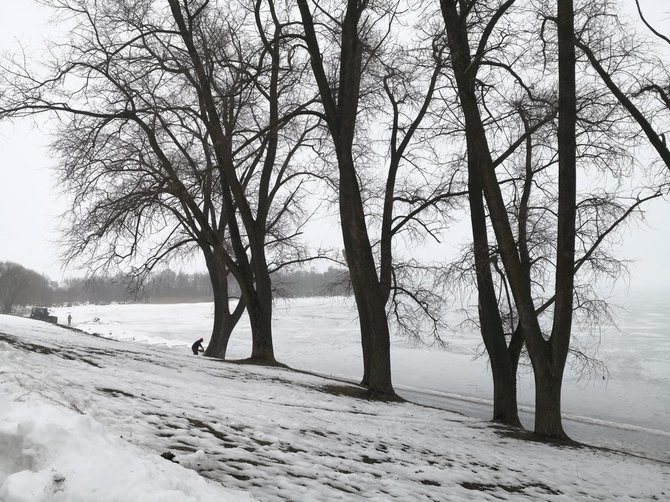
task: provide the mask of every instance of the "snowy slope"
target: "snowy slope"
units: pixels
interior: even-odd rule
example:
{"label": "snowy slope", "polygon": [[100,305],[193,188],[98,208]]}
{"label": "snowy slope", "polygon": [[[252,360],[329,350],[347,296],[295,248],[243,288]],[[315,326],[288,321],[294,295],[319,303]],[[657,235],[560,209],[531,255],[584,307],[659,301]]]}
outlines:
{"label": "snowy slope", "polygon": [[[621,448],[670,461],[670,342],[670,305],[667,300],[654,302],[652,298],[636,304],[628,302],[628,310],[620,311],[617,321],[622,331],[603,325],[598,351],[595,346],[598,341],[576,332],[575,342],[589,353],[595,352],[607,365],[609,372],[592,374],[590,378],[580,378],[579,368],[567,367],[563,385],[562,404],[564,413],[576,419],[565,423],[568,432],[576,438],[608,447]],[[293,367],[360,381],[362,366],[359,330],[355,309],[351,298],[304,298],[289,302],[277,301],[274,307],[273,331],[276,359]],[[397,390],[408,396],[407,389],[434,392],[440,398],[453,395],[462,402],[489,403],[492,395],[491,376],[486,357],[474,358],[483,351],[481,336],[473,330],[462,329],[444,333],[447,344],[446,350],[419,345],[394,337],[391,346],[393,381]],[[72,312],[74,327],[122,340],[164,345],[187,351],[193,340],[203,336],[207,344],[211,332],[213,307],[211,303],[168,305],[87,305],[54,310],[61,320]],[[228,355],[232,359],[248,357],[251,345],[248,321],[243,317],[231,339]],[[522,368],[518,382],[519,404],[529,411],[534,403],[534,386],[530,368]],[[596,437],[589,431],[582,431],[580,424],[600,423],[606,428],[604,437]],[[452,311],[449,321],[454,326],[463,320]],[[522,418],[532,428],[533,416],[525,414]],[[484,406],[481,416],[489,418],[490,412]]]}
{"label": "snowy slope", "polygon": [[[27,319],[0,316],[0,498],[3,502],[229,500],[381,500],[667,500],[670,496],[670,465],[592,448],[560,447],[517,439],[507,431],[465,416],[406,403],[384,404],[341,395],[342,383],[284,369],[242,366],[190,355],[184,348],[138,344],[92,336]],[[160,457],[167,451],[175,455],[173,463]]]}

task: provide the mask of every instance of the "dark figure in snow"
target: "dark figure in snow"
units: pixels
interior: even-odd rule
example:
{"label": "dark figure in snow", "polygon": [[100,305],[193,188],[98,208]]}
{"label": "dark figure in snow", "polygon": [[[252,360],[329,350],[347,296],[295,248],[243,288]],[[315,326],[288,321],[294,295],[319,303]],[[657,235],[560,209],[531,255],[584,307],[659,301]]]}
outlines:
{"label": "dark figure in snow", "polygon": [[71,322],[72,318],[71,314],[68,314],[67,321],[68,319],[68,324],[69,328],[71,326]]}
{"label": "dark figure in snow", "polygon": [[198,355],[198,352],[204,352],[204,349],[202,345],[204,338],[199,338],[192,346],[192,350],[194,355]]}

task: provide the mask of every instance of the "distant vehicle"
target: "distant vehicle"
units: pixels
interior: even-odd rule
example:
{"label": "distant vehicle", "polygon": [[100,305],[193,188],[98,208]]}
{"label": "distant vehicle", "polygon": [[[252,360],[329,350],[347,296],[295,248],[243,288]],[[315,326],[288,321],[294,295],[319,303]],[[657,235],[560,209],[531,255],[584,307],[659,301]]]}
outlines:
{"label": "distant vehicle", "polygon": [[50,315],[49,309],[45,307],[33,307],[31,311],[30,318],[44,321],[52,323],[57,323],[59,317]]}

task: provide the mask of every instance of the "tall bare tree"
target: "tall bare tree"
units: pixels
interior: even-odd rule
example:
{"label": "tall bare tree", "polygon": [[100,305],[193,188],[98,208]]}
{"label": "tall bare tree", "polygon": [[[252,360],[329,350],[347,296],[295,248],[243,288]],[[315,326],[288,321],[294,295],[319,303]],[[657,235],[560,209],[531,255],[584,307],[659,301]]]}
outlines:
{"label": "tall bare tree", "polygon": [[[628,216],[636,213],[643,202],[661,195],[657,189],[642,191],[625,202],[625,195],[607,192],[605,186],[577,198],[577,158],[584,168],[600,169],[618,176],[614,168],[628,158],[624,147],[616,146],[617,123],[622,119],[615,106],[603,93],[589,94],[590,81],[582,80],[579,96],[575,87],[574,9],[571,1],[558,1],[558,13],[539,14],[542,45],[539,70],[512,50],[504,41],[522,44],[520,31],[510,32],[523,14],[513,12],[514,0],[470,3],[442,0],[440,4],[449,41],[452,69],[464,124],[468,158],[470,214],[472,224],[480,325],[494,375],[494,419],[518,425],[515,390],[516,368],[521,343],[525,343],[534,371],[536,390],[535,433],[551,437],[565,437],[560,414],[561,384],[572,337],[574,311],[597,305],[581,295],[589,290],[576,285],[575,278],[587,269],[616,271],[619,263],[603,252],[603,244]],[[507,138],[503,125],[509,116],[519,117],[521,134],[494,159],[494,151],[501,144],[494,133]],[[522,171],[517,175],[508,167],[519,155],[514,153],[521,144],[526,148]],[[542,91],[544,81],[536,76],[550,73],[549,67],[558,68],[558,81],[550,80],[549,93]],[[483,74],[482,68],[495,68],[506,73],[509,80],[490,82],[491,76]],[[500,110],[487,95],[500,95],[509,106]],[[515,95],[514,86],[526,96],[521,102]],[[557,130],[553,130],[553,119],[558,111]],[[558,106],[552,105],[554,91],[558,95]],[[532,103],[539,113],[527,106]]]}
{"label": "tall bare tree", "polygon": [[[392,384],[390,357],[390,340],[388,323],[386,318],[384,293],[378,277],[370,238],[367,226],[353,149],[361,89],[361,80],[366,48],[375,43],[370,36],[374,21],[366,15],[369,4],[366,0],[348,0],[337,13],[328,15],[334,22],[338,38],[335,42],[340,48],[337,61],[324,61],[314,16],[307,0],[297,0],[304,29],[304,39],[310,58],[313,75],[319,90],[324,116],[334,144],[339,172],[338,188],[340,218],[346,257],[358,310],[362,338],[363,356],[366,367],[363,383],[368,385],[370,395],[393,399],[395,394]],[[336,85],[329,77],[326,64],[340,67]],[[316,9],[320,11],[324,8],[320,6]]]}
{"label": "tall bare tree", "polygon": [[[144,0],[125,3],[73,1],[53,2],[58,8],[80,20],[69,42],[59,48],[63,59],[55,61],[50,75],[39,79],[17,64],[7,68],[8,87],[14,91],[5,101],[4,114],[27,114],[51,111],[67,119],[57,147],[64,157],[63,180],[76,193],[70,237],[72,256],[85,248],[108,264],[144,257],[144,272],[185,246],[195,246],[203,252],[215,292],[215,333],[223,332],[211,347],[218,357],[224,355],[227,337],[246,305],[252,328],[252,360],[275,363],[271,329],[272,301],[270,270],[304,258],[304,251],[295,243],[305,216],[300,207],[304,176],[294,159],[315,124],[308,121],[290,122],[285,116],[296,116],[292,80],[296,77],[290,61],[280,61],[278,50],[281,26],[269,23],[270,37],[258,35],[266,26],[248,18],[246,9],[226,9],[208,2],[172,2],[168,7]],[[242,299],[231,313],[228,306],[227,281],[231,272],[242,290]],[[70,87],[70,82],[80,82],[81,86]]]}

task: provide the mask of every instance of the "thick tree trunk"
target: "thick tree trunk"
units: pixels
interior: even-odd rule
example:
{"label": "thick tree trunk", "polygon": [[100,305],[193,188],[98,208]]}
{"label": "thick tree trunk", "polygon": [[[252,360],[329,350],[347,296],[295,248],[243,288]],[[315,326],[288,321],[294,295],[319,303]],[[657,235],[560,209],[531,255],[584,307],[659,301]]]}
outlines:
{"label": "thick tree trunk", "polygon": [[521,424],[518,415],[516,375],[518,356],[515,346],[507,347],[490,268],[489,262],[487,233],[484,210],[481,193],[477,183],[470,183],[471,187],[475,184],[474,192],[470,194],[471,221],[475,246],[476,276],[478,292],[478,299],[481,333],[490,361],[494,387],[493,397],[494,401],[493,420],[520,428]]}
{"label": "thick tree trunk", "polygon": [[230,316],[227,298],[223,298],[215,293],[214,298],[214,320],[211,339],[204,354],[205,356],[225,359],[228,343],[235,325]]}
{"label": "thick tree trunk", "polygon": [[351,152],[344,152],[339,160],[340,168],[340,210],[344,245],[353,289],[359,315],[363,350],[364,368],[363,383],[368,386],[370,396],[383,399],[396,397],[392,384],[390,357],[390,338],[383,294],[379,281],[368,235],[360,192],[354,170]]}
{"label": "thick tree trunk", "polygon": [[346,12],[341,24],[340,71],[336,101],[324,67],[312,15],[306,0],[297,0],[305,32],[305,40],[310,54],[311,64],[337,154],[339,173],[339,209],[346,257],[358,310],[364,356],[364,373],[363,382],[369,386],[368,394],[374,398],[393,399],[397,398],[392,385],[390,359],[390,339],[384,300],[367,230],[362,200],[352,153],[359,99],[363,44],[360,39],[358,23],[368,3],[355,0],[347,0]]}
{"label": "thick tree trunk", "polygon": [[[576,92],[574,29],[574,13],[573,0],[558,0],[559,107],[558,134],[559,175],[558,194],[558,223],[555,286],[555,303],[551,338],[546,342],[541,340],[528,348],[535,372],[536,390],[536,404],[535,433],[554,438],[567,438],[561,423],[561,384],[571,336],[574,288],[574,274],[576,222]],[[538,331],[536,340],[542,335]]]}
{"label": "thick tree trunk", "polygon": [[272,336],[272,296],[267,291],[255,290],[248,290],[246,297],[247,310],[249,318],[252,335],[252,352],[250,358],[252,361],[265,364],[276,364],[274,354]]}
{"label": "thick tree trunk", "polygon": [[502,358],[496,358],[496,364],[491,360],[492,373],[494,389],[493,390],[493,421],[516,427],[521,427],[521,425],[518,414],[516,372],[511,369]]}
{"label": "thick tree trunk", "polygon": [[371,350],[369,346],[370,344],[370,337],[367,328],[368,323],[367,316],[362,316],[359,308],[359,324],[361,335],[361,339],[363,363],[363,375],[360,384],[367,387],[370,385],[370,367],[371,363],[370,358],[370,354]]}
{"label": "thick tree trunk", "polygon": [[452,65],[456,79],[459,97],[465,120],[468,161],[468,184],[470,215],[474,249],[479,312],[482,337],[491,363],[494,387],[494,407],[493,420],[515,426],[521,426],[518,416],[516,388],[516,365],[518,358],[511,357],[506,342],[491,272],[486,210],[482,196],[481,174],[485,169],[493,170],[491,156],[480,114],[475,93],[475,73],[470,56],[466,22],[457,13],[454,2],[443,1],[442,6],[452,59]]}
{"label": "thick tree trunk", "polygon": [[222,259],[209,250],[205,250],[206,261],[212,285],[214,308],[214,319],[212,332],[212,336],[204,355],[221,359],[225,359],[228,343],[233,330],[237,324],[245,308],[243,299],[240,299],[236,307],[232,313],[230,311],[228,289],[228,271],[225,266]]}
{"label": "thick tree trunk", "polygon": [[[222,116],[231,111],[225,108],[222,113],[214,97],[213,84],[194,37],[190,19],[185,19],[181,3],[176,0],[169,0],[170,9],[189,54],[198,82],[198,96],[206,115],[205,119],[221,174],[222,191],[228,220],[228,229],[239,269],[237,278],[243,293],[249,316],[253,338],[251,359],[262,363],[275,363],[273,350],[271,325],[272,307],[271,283],[264,252],[265,217],[260,217],[258,222],[254,221],[253,211],[245,193],[245,188],[237,177],[235,161],[232,149],[232,136],[224,126]],[[267,189],[276,146],[276,123],[270,134],[270,146],[263,171],[259,196],[259,212],[266,216],[270,207],[265,205],[267,201]],[[252,256],[250,264],[237,220],[238,216],[243,222]],[[276,85],[277,65],[273,56],[273,84]],[[271,102],[272,114],[276,117],[276,99]]]}
{"label": "thick tree trunk", "polygon": [[560,439],[569,439],[563,428],[561,416],[561,401],[562,371],[553,371],[551,363],[538,367],[534,367],[535,385],[535,417],[534,432],[539,435],[551,438]]}

